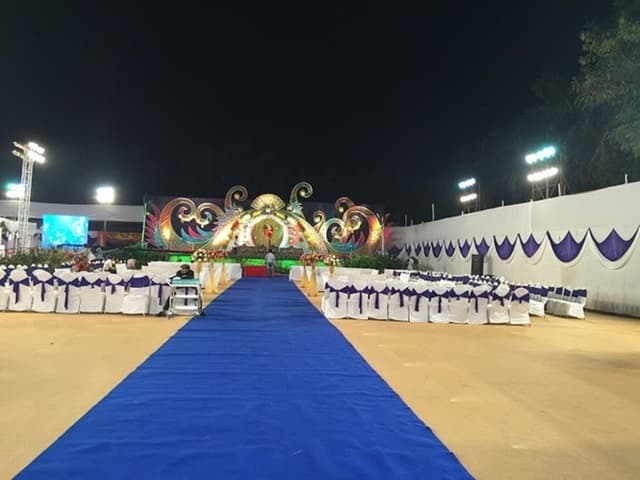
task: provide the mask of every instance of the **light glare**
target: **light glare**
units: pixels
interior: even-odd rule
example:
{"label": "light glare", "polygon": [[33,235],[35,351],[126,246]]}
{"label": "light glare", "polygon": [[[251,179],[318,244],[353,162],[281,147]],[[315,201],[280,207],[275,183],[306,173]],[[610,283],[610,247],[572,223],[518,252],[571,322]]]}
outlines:
{"label": "light glare", "polygon": [[556,147],[550,146],[542,149],[534,153],[529,154],[525,156],[525,160],[527,164],[531,165],[536,163],[540,161],[546,160],[555,156],[557,152]]}
{"label": "light glare", "polygon": [[475,178],[470,178],[459,182],[458,185],[461,190],[472,187],[476,184],[476,182]]}
{"label": "light glare", "polygon": [[476,193],[472,193],[470,194],[464,195],[460,197],[460,201],[463,203],[466,203],[477,199],[477,195]]}
{"label": "light glare", "polygon": [[115,189],[110,186],[106,186],[102,187],[98,187],[96,190],[96,202],[103,204],[110,204],[114,202],[115,198]]}
{"label": "light glare", "polygon": [[5,193],[7,198],[14,199],[18,199],[24,197],[24,185],[17,183],[8,183],[6,186],[6,191]]}
{"label": "light glare", "polygon": [[559,170],[557,167],[552,167],[532,173],[527,176],[527,180],[532,183],[541,181],[552,177],[558,174]]}
{"label": "light glare", "polygon": [[41,155],[44,154],[45,150],[43,147],[38,144],[34,142],[28,142],[27,146],[32,150],[36,152]]}

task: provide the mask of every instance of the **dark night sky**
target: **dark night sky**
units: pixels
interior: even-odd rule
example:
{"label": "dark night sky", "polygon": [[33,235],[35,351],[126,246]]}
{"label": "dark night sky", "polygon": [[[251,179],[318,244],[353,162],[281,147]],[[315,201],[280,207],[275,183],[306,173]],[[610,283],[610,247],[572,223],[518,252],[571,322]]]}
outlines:
{"label": "dark night sky", "polygon": [[556,0],[485,2],[470,1],[423,2],[420,8],[393,2],[330,6],[324,3],[298,2],[298,6],[274,7],[274,2],[231,2],[220,8],[186,2],[154,3],[80,2],[42,2],[4,1],[0,11],[0,144],[4,150],[0,181],[19,180],[20,162],[9,154],[13,139],[34,139],[48,148],[48,163],[35,171],[33,197],[37,201],[90,203],[96,185],[110,182],[118,187],[120,203],[140,204],[144,193],[222,197],[232,184],[246,184],[251,196],[269,191],[287,197],[292,186],[303,179],[313,183],[315,201],[332,201],[344,194],[359,203],[384,203],[399,221],[406,212],[417,220],[429,218],[432,200],[440,215],[458,210],[446,197],[459,179],[448,168],[450,157],[458,147],[473,144],[535,103],[529,87],[543,71],[575,74],[580,47],[578,36],[583,24],[608,12],[608,1]]}

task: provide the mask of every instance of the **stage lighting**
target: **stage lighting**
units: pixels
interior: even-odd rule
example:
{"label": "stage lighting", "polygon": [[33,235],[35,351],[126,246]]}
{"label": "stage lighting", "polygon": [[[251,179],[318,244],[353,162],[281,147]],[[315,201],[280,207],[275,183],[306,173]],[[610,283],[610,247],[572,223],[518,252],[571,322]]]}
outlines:
{"label": "stage lighting", "polygon": [[532,173],[527,176],[527,180],[533,183],[543,181],[541,180],[546,180],[553,177],[559,173],[559,169],[556,167],[552,167]]}
{"label": "stage lighting", "polygon": [[536,152],[529,154],[525,156],[525,160],[527,164],[532,165],[541,161],[547,160],[555,156],[557,152],[557,148],[550,146],[542,149]]}
{"label": "stage lighting", "polygon": [[463,190],[471,187],[475,185],[477,183],[476,182],[475,178],[470,178],[459,182],[458,185],[459,189]]}
{"label": "stage lighting", "polygon": [[460,197],[460,201],[463,203],[466,203],[477,199],[477,195],[476,193],[472,193],[470,194],[464,195]]}
{"label": "stage lighting", "polygon": [[115,199],[115,189],[111,186],[104,186],[96,188],[96,201],[101,204],[112,204]]}

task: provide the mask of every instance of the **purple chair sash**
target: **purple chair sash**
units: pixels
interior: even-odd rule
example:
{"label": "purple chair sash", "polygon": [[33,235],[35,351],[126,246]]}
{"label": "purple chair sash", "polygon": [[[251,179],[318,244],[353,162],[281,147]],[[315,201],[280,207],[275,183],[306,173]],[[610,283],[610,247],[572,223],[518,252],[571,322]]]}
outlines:
{"label": "purple chair sash", "polygon": [[108,278],[105,282],[105,288],[111,287],[111,291],[110,292],[111,294],[115,294],[116,288],[118,286],[126,287],[127,284],[124,279],[122,279],[118,282],[116,283],[112,283]]}
{"label": "purple chair sash", "polygon": [[587,290],[585,289],[574,289],[571,295],[572,298],[576,298],[581,297],[586,298],[587,296]]}
{"label": "purple chair sash", "polygon": [[162,299],[163,289],[166,286],[170,286],[165,283],[160,282],[156,282],[152,280],[151,283],[152,286],[158,286],[158,299],[159,301]]}
{"label": "purple chair sash", "polygon": [[329,291],[330,293],[334,293],[336,294],[335,299],[335,307],[338,308],[340,303],[340,293],[344,293],[348,296],[351,291],[351,287],[350,286],[346,286],[342,288],[338,289],[337,289],[333,287],[327,282],[326,284],[325,282],[325,291]]}
{"label": "purple chair sash", "polygon": [[79,282],[79,286],[82,287],[90,286],[92,289],[97,287],[101,287],[106,284],[105,280],[99,278],[97,279],[93,282],[89,282],[86,278],[82,277]]}
{"label": "purple chair sash", "polygon": [[52,276],[50,279],[44,281],[40,280],[35,277],[32,277],[32,285],[35,287],[39,285],[40,287],[40,293],[41,301],[44,302],[45,300],[45,285],[55,286],[55,277]]}
{"label": "purple chair sash", "polygon": [[59,287],[63,287],[64,291],[64,308],[68,310],[68,304],[70,289],[71,286],[76,287],[81,287],[81,279],[76,278],[68,282],[58,277],[57,279]]}
{"label": "purple chair sash", "polygon": [[432,293],[430,290],[426,290],[422,292],[418,293],[415,289],[414,291],[414,295],[416,298],[414,307],[414,311],[418,313],[419,309],[421,298],[425,298],[429,299],[432,297]]}
{"label": "purple chair sash", "polygon": [[469,292],[469,301],[474,301],[474,309],[477,314],[479,311],[479,298],[485,298],[488,302],[490,296],[488,291],[486,291],[477,295],[473,292]]}
{"label": "purple chair sash", "polygon": [[460,300],[460,298],[470,299],[469,298],[469,293],[471,292],[467,291],[460,294],[461,295],[456,294],[454,290],[451,290],[449,294],[449,299],[452,300],[450,299]]}
{"label": "purple chair sash", "polygon": [[518,301],[519,304],[524,303],[522,302],[529,303],[530,301],[530,294],[528,291],[527,293],[522,295],[523,296],[518,296],[514,294],[512,297],[512,301]]}
{"label": "purple chair sash", "polygon": [[19,281],[16,281],[9,279],[9,283],[12,287],[12,289],[15,294],[15,302],[19,304],[20,298],[20,286],[30,286],[30,281],[29,277]]}
{"label": "purple chair sash", "polygon": [[442,294],[439,294],[434,291],[433,290],[431,297],[431,299],[437,298],[438,300],[438,313],[442,313],[442,305],[443,299],[444,299],[448,300],[450,296],[450,291],[446,291]]}
{"label": "purple chair sash", "polygon": [[150,286],[151,284],[149,277],[145,276],[141,276],[143,277],[131,277],[127,283],[128,288],[145,288]]}
{"label": "purple chair sash", "polygon": [[399,294],[400,306],[402,309],[404,306],[404,297],[407,296],[411,296],[415,293],[412,289],[408,288],[403,289],[399,289],[392,287],[390,290],[389,294],[392,295]]}
{"label": "purple chair sash", "polygon": [[380,295],[389,295],[390,291],[389,287],[385,287],[382,291],[378,291],[376,290],[372,287],[370,287],[368,293],[369,299],[372,294],[375,294],[374,299],[374,307],[376,310],[380,308],[379,301]]}
{"label": "purple chair sash", "polygon": [[504,296],[498,295],[495,291],[492,293],[492,297],[494,301],[496,300],[500,302],[501,306],[505,307],[505,300],[510,300],[512,294],[510,290],[506,295],[502,295]]}
{"label": "purple chair sash", "polygon": [[352,285],[350,285],[349,296],[356,294],[358,294],[358,306],[360,314],[364,313],[363,312],[363,294],[368,295],[370,291],[370,287],[365,287],[364,289],[360,290],[359,290]]}

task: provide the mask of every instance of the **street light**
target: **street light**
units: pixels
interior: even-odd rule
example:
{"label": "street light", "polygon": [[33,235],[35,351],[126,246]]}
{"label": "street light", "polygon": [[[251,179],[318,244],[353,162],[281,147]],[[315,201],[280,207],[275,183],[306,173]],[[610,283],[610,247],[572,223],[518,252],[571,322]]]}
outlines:
{"label": "street light", "polygon": [[[18,251],[24,250],[27,237],[33,170],[33,164],[37,163],[41,164],[45,163],[44,148],[34,142],[30,142],[23,144],[17,142],[13,142],[16,149],[12,151],[13,155],[22,160],[22,168],[21,179],[22,193],[16,197],[19,200],[18,205],[18,215],[17,244],[16,246]],[[14,192],[18,194],[19,189]]]}
{"label": "street light", "polygon": [[[115,199],[115,191],[114,187],[110,186],[102,186],[97,188],[96,189],[96,194],[95,198],[98,203],[106,205],[114,203]],[[105,216],[103,226],[103,231],[107,232],[107,220]]]}

